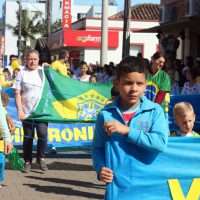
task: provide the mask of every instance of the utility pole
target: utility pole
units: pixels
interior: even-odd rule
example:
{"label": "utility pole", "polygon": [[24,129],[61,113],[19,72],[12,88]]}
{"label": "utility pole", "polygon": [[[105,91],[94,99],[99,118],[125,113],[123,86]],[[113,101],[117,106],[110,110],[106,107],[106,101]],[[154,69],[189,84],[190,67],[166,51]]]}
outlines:
{"label": "utility pole", "polygon": [[21,49],[22,46],[21,43],[21,24],[22,26],[21,22],[22,14],[21,16],[22,11],[22,7],[21,0],[18,0],[17,2],[19,5],[19,12],[18,10],[19,14],[19,20],[18,35],[18,56],[20,59],[22,47]]}
{"label": "utility pole", "polygon": [[124,0],[124,17],[123,22],[124,20],[123,33],[123,43],[122,54],[122,58],[124,58],[128,56],[129,56],[130,46],[130,21],[131,11],[130,13],[131,1],[129,0]]}
{"label": "utility pole", "polygon": [[46,12],[47,26],[47,37],[50,35],[51,31],[51,0],[46,0]]}
{"label": "utility pole", "polygon": [[100,62],[100,66],[104,66],[107,62],[108,46],[108,0],[102,0],[102,9],[101,26],[101,49]]}

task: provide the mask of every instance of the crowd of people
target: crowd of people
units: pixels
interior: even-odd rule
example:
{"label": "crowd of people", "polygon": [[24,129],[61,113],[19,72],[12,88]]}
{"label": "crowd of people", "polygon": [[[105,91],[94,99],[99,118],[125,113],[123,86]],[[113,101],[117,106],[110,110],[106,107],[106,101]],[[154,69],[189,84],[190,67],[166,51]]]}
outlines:
{"label": "crowd of people", "polygon": [[[170,133],[166,116],[165,115],[168,111],[168,106],[170,99],[170,95],[193,95],[200,94],[200,63],[198,59],[195,60],[188,56],[185,66],[180,60],[169,61],[159,52],[154,53],[150,61],[142,57],[140,53],[136,56],[130,56],[124,59],[117,65],[112,62],[102,67],[97,64],[87,64],[84,60],[77,64],[71,63],[68,51],[62,51],[57,59],[49,63],[39,61],[40,54],[34,49],[28,51],[24,57],[24,61],[20,61],[14,54],[10,58],[10,66],[0,66],[0,87],[11,87],[14,89],[17,109],[19,118],[22,122],[24,132],[23,149],[23,156],[25,163],[24,172],[28,173],[31,169],[32,163],[32,151],[34,134],[36,129],[38,139],[36,160],[39,165],[41,170],[46,171],[48,168],[45,162],[45,152],[47,144],[47,137],[48,123],[34,120],[27,120],[26,117],[37,103],[42,90],[42,84],[44,79],[42,71],[44,67],[49,67],[66,77],[70,77],[82,82],[99,83],[113,82],[113,87],[111,91],[112,99],[111,104],[108,104],[98,116],[95,129],[93,158],[95,168],[98,174],[99,179],[106,183],[111,182],[113,178],[113,173],[111,169],[105,167],[105,163],[100,159],[105,157],[104,150],[106,138],[111,136],[117,132],[122,135],[126,135],[130,143],[149,149],[154,149],[160,151],[167,145],[167,138]],[[175,135],[178,136],[199,136],[199,133],[194,133],[193,129],[195,120],[195,114],[192,105],[185,102],[175,104],[174,113],[175,120],[179,128]],[[12,148],[12,143],[9,128],[6,119],[6,113],[0,98],[0,112],[2,113],[0,119],[0,136],[5,140],[5,153],[9,153]],[[143,134],[141,134],[141,128],[134,121],[138,116],[144,123],[144,127],[142,127]],[[119,116],[111,117],[114,107]],[[119,142],[127,143],[123,139]]]}
{"label": "crowd of people", "polygon": [[[142,57],[140,52],[136,57],[130,56],[134,59],[135,58],[142,59],[149,73],[148,80],[150,82],[155,79],[159,79],[155,81],[161,82],[164,81],[169,90],[171,95],[181,95],[200,94],[200,58],[195,59],[191,56],[187,56],[185,64],[180,60],[170,60],[164,57],[160,52],[157,52],[152,55],[151,60],[146,59]],[[117,64],[112,63],[106,64],[102,67],[98,63],[94,64],[89,64],[84,61],[77,62],[72,60],[68,51],[64,50],[59,53],[58,58],[49,63],[40,61],[40,66],[48,66],[55,70],[64,76],[71,77],[71,78],[85,82],[100,83],[104,83],[115,80],[116,68]],[[0,83],[2,87],[8,87],[12,86],[12,84],[21,68],[25,65],[25,59],[19,60],[17,56],[11,54],[10,59],[9,66],[1,66],[2,64],[0,62]],[[156,102],[163,98],[157,98]],[[160,93],[159,96],[163,96]],[[148,98],[154,98],[153,96],[151,97]]]}

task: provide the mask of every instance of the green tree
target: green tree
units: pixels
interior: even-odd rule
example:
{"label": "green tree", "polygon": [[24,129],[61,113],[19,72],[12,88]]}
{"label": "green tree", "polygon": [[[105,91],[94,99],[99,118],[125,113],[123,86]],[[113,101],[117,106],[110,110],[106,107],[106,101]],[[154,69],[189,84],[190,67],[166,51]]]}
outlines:
{"label": "green tree", "polygon": [[[43,17],[42,19],[42,14],[40,11],[32,13],[29,12],[31,11],[26,10],[22,10],[21,15],[21,38],[22,36],[21,45],[21,51],[24,52],[27,48],[31,48],[34,47],[35,43],[37,38],[41,36],[46,36],[47,34],[46,22],[45,21]],[[17,36],[19,35],[19,12],[16,13],[17,17],[17,26],[7,25],[7,27],[13,30],[13,34]]]}

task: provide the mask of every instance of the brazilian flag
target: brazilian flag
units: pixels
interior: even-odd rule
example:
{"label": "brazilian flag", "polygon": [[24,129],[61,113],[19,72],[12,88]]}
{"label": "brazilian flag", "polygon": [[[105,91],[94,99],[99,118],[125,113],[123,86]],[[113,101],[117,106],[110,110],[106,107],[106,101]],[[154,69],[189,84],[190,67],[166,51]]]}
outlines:
{"label": "brazilian flag", "polygon": [[95,121],[98,113],[107,103],[110,98],[110,92],[112,85],[111,83],[106,84],[94,83],[87,83],[72,79],[68,77],[63,76],[49,67],[44,69],[44,82],[42,94],[40,99],[38,103],[35,107],[28,119],[33,119],[42,121],[55,122],[91,122]]}

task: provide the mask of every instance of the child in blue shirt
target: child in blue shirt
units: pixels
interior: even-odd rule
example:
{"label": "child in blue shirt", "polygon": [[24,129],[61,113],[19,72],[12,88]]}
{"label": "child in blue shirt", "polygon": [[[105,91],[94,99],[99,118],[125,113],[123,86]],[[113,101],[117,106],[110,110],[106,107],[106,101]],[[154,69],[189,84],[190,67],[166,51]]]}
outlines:
{"label": "child in blue shirt", "polygon": [[93,164],[98,176],[99,180],[105,183],[111,183],[115,175],[115,171],[108,167],[107,168],[106,157],[108,157],[106,150],[106,145],[115,145],[110,156],[111,158],[113,154],[117,154],[114,156],[120,156],[120,152],[128,156],[127,146],[134,148],[138,148],[145,149],[151,152],[159,152],[164,150],[167,144],[167,140],[169,132],[168,123],[165,118],[163,110],[160,105],[149,100],[143,95],[146,87],[146,73],[145,68],[141,60],[136,59],[131,61],[123,61],[117,66],[116,73],[116,86],[119,96],[112,103],[105,106],[100,112],[97,118],[93,144]]}

